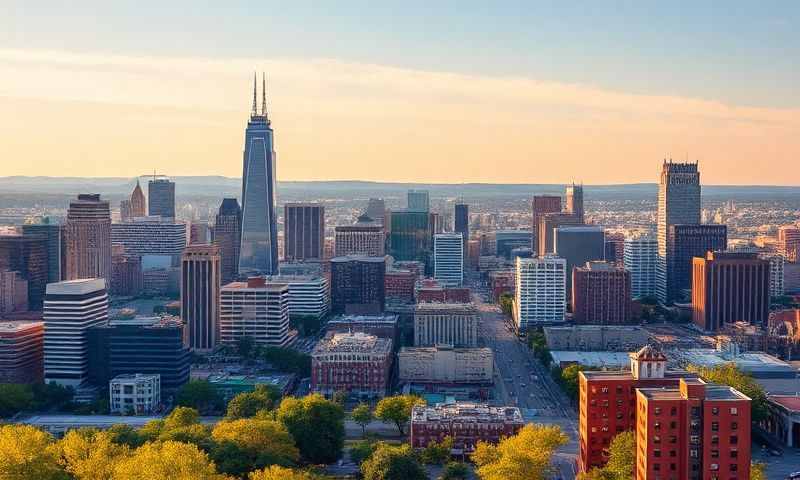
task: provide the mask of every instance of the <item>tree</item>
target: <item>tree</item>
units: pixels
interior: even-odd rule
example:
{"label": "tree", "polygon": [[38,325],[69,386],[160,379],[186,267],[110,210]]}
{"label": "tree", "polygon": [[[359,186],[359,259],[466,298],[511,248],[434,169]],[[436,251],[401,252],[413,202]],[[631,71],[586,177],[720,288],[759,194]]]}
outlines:
{"label": "tree", "polygon": [[300,336],[312,336],[319,332],[322,325],[323,317],[316,315],[290,315],[290,327],[297,329]]}
{"label": "tree", "polygon": [[604,468],[611,473],[614,478],[621,480],[626,480],[635,477],[634,470],[636,459],[636,441],[634,431],[626,431],[618,434],[613,438],[608,448],[609,460]]}
{"label": "tree", "polygon": [[177,407],[165,418],[163,427],[167,430],[175,429],[181,427],[186,427],[199,423],[199,413],[196,409],[187,407]]}
{"label": "tree", "polygon": [[513,295],[507,293],[503,293],[499,298],[499,304],[502,312],[507,316],[511,316],[513,308]]}
{"label": "tree", "polygon": [[305,471],[297,470],[273,465],[265,469],[250,473],[248,480],[324,480],[326,477]]}
{"label": "tree", "polygon": [[556,449],[568,443],[568,438],[557,425],[549,425],[527,424],[515,435],[501,440],[496,446],[486,442],[479,441],[472,458],[478,468],[477,473],[482,480],[544,480],[551,472],[551,458]]}
{"label": "tree", "polygon": [[466,480],[469,476],[469,467],[465,463],[461,462],[449,462],[445,467],[442,473],[438,478],[438,480]]}
{"label": "tree", "polygon": [[64,437],[56,444],[56,450],[59,455],[59,464],[74,478],[80,480],[104,480],[111,478],[117,461],[129,455],[129,447],[113,442],[114,435],[108,432],[91,429],[77,429],[68,431]]}
{"label": "tree", "polygon": [[236,345],[236,351],[242,358],[247,359],[251,359],[255,351],[255,347],[256,345],[252,337],[248,336],[243,336],[238,339]]}
{"label": "tree", "polygon": [[577,475],[576,480],[617,480],[615,476],[605,468],[599,468],[595,467],[597,468],[593,468],[587,472],[582,472]]}
{"label": "tree", "polygon": [[61,409],[70,404],[74,395],[74,389],[71,387],[66,387],[59,385],[53,382],[47,384],[43,383],[32,384],[31,388],[34,398],[34,405],[31,407],[36,410],[47,410],[53,408]]}
{"label": "tree", "polygon": [[0,417],[9,417],[14,415],[18,412],[29,408],[33,405],[34,398],[33,394],[29,386],[20,384],[0,384]]}
{"label": "tree", "polygon": [[258,356],[264,360],[272,364],[276,369],[289,372],[294,373],[301,377],[309,377],[311,370],[311,359],[310,355],[286,348],[269,346],[259,348]]}
{"label": "tree", "polygon": [[368,404],[364,403],[361,403],[352,410],[351,415],[352,420],[362,428],[362,437],[366,437],[366,428],[373,419],[373,414]]}
{"label": "tree", "polygon": [[404,435],[404,426],[410,419],[412,410],[415,405],[424,405],[424,401],[419,397],[412,395],[398,395],[396,396],[386,397],[380,400],[376,406],[374,413],[375,417],[387,423],[393,422],[398,428],[400,435]]}
{"label": "tree", "polygon": [[311,394],[301,399],[289,397],[283,399],[276,413],[277,420],[284,424],[294,439],[302,457],[305,461],[317,464],[334,462],[340,458],[344,444],[345,431],[344,426],[344,412],[342,407],[318,394]]}
{"label": "tree", "polygon": [[767,480],[766,471],[766,465],[762,463],[752,463],[750,470],[750,480]]}
{"label": "tree", "polygon": [[207,381],[203,380],[191,380],[181,387],[176,394],[176,404],[180,406],[192,407],[200,412],[205,413],[216,412],[222,410],[224,402],[222,398],[213,385]]}
{"label": "tree", "polygon": [[585,366],[578,364],[573,364],[561,369],[557,367],[553,367],[553,375],[554,379],[561,387],[564,391],[573,401],[577,401],[579,390],[579,371],[586,371],[595,370],[598,368],[594,367]]}
{"label": "tree", "polygon": [[378,444],[367,440],[363,440],[351,444],[349,452],[351,461],[359,466],[373,454]]}
{"label": "tree", "polygon": [[[212,430],[212,436],[217,445],[225,445],[222,449],[215,450],[214,458],[228,462],[224,465],[220,464],[220,471],[241,475],[246,472],[238,471],[241,465],[248,465],[246,471],[262,468],[272,465],[289,466],[294,465],[299,459],[300,455],[293,439],[284,425],[274,420],[240,419],[220,422]],[[225,452],[227,459],[222,456],[220,452]],[[229,446],[234,445],[235,449]]]}
{"label": "tree", "polygon": [[451,453],[454,441],[452,437],[447,436],[440,442],[438,442],[431,440],[425,448],[421,451],[420,456],[422,463],[430,465],[433,464],[441,465],[448,461],[451,457]]}
{"label": "tree", "polygon": [[397,446],[393,446],[386,444],[380,443],[371,457],[362,463],[360,468],[364,480],[426,480],[428,476],[421,464],[418,462],[410,445],[404,444]]}
{"label": "tree", "polygon": [[732,362],[710,368],[706,367],[700,367],[693,365],[688,365],[687,370],[698,374],[705,380],[711,382],[730,386],[734,388],[747,396],[751,399],[751,418],[752,422],[756,423],[766,419],[769,414],[768,400],[763,388],[748,374],[739,370],[737,366]]}
{"label": "tree", "polygon": [[57,462],[57,453],[53,448],[51,435],[28,425],[6,425],[0,427],[0,478],[7,479],[61,480],[68,478]]}
{"label": "tree", "polygon": [[131,456],[124,458],[117,463],[111,480],[149,480],[153,479],[168,480],[225,480],[225,476],[217,473],[215,465],[208,456],[194,445],[171,441],[148,443],[137,449]]}
{"label": "tree", "polygon": [[335,392],[334,393],[331,399],[334,402],[344,407],[349,396],[347,391],[339,390]]}
{"label": "tree", "polygon": [[211,435],[211,428],[208,426],[197,423],[197,424],[182,426],[177,426],[173,428],[163,428],[160,434],[158,435],[157,440],[162,442],[167,441],[172,441],[193,444],[205,452],[210,453],[213,449],[215,445]]}
{"label": "tree", "polygon": [[139,434],[136,429],[126,424],[116,424],[107,429],[112,441],[120,445],[125,445],[131,448],[136,448],[140,446],[144,443],[144,439]]}
{"label": "tree", "polygon": [[237,419],[254,417],[259,410],[269,410],[273,408],[276,401],[280,398],[281,394],[273,387],[266,385],[257,385],[254,391],[241,393],[237,395],[228,402],[226,416],[229,419]]}

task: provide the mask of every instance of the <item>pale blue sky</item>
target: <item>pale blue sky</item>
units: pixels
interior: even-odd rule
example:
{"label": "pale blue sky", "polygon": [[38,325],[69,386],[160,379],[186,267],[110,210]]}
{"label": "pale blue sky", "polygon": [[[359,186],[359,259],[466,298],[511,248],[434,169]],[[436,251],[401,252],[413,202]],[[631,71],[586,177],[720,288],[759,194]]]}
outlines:
{"label": "pale blue sky", "polygon": [[389,3],[332,1],[303,2],[239,1],[91,1],[69,2],[0,0],[0,44],[1,48],[67,50],[76,52],[209,57],[327,58],[428,70],[487,75],[518,75],[538,80],[591,85],[622,92],[682,96],[724,101],[730,104],[779,108],[800,107],[800,1],[568,2],[536,2],[410,1]]}

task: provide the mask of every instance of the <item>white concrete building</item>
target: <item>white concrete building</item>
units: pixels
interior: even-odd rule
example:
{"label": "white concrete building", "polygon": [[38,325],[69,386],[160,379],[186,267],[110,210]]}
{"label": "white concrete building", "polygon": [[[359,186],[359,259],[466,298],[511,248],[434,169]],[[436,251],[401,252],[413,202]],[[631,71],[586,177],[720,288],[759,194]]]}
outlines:
{"label": "white concrete building", "polygon": [[477,329],[479,321],[479,314],[474,304],[421,303],[416,305],[414,315],[414,346],[434,346],[440,344],[465,347],[477,347]]}
{"label": "white concrete building", "polygon": [[121,414],[146,415],[152,414],[159,406],[161,402],[160,383],[160,374],[119,374],[109,382],[109,391],[110,401],[109,408],[111,413]]}
{"label": "white concrete building", "polygon": [[47,284],[43,308],[43,319],[45,323],[44,346],[44,374],[46,383],[55,382],[60,385],[78,387],[88,378],[88,345],[87,330],[92,327],[104,324],[108,319],[109,300],[104,279],[80,279]]}
{"label": "white concrete building", "polygon": [[493,372],[493,351],[489,348],[455,348],[448,346],[441,345],[434,347],[403,347],[398,354],[399,376],[400,382],[415,383],[456,383],[491,384]]}
{"label": "white concrete building", "polygon": [[516,259],[514,314],[514,319],[519,329],[523,330],[534,325],[561,322],[565,320],[566,302],[566,260],[553,255],[545,255],[544,257],[527,259],[520,258]]}
{"label": "white concrete building", "polygon": [[267,277],[267,284],[287,284],[289,293],[289,316],[305,316],[324,317],[330,309],[330,295],[328,279],[324,276],[310,275],[279,275],[277,276]]}
{"label": "white concrete building", "polygon": [[244,337],[251,337],[257,345],[283,346],[289,341],[289,288],[287,284],[267,283],[263,277],[252,277],[246,282],[233,282],[222,287],[220,297],[220,339],[222,343],[231,344]]}
{"label": "white concrete building", "polygon": [[638,298],[656,295],[656,272],[658,260],[658,247],[657,240],[653,235],[645,234],[646,235],[630,236],[625,238],[624,243],[624,267],[631,272],[631,294],[633,298]]}
{"label": "white concrete building", "polygon": [[783,296],[785,291],[784,284],[784,270],[785,258],[781,255],[770,255],[762,254],[760,257],[769,261],[770,263],[770,297]]}
{"label": "white concrete building", "polygon": [[442,285],[446,287],[458,287],[462,285],[463,279],[463,239],[460,233],[442,233],[434,235],[434,278]]}

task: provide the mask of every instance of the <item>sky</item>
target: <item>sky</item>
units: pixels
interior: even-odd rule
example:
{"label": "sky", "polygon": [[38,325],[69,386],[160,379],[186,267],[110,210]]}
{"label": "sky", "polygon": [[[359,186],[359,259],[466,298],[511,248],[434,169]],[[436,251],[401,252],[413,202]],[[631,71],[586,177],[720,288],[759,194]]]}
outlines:
{"label": "sky", "polygon": [[800,177],[800,1],[559,2],[409,1],[400,2],[140,1],[29,2],[0,0],[0,175],[133,176],[155,171],[168,175],[241,175],[244,129],[252,102],[252,71],[266,72],[269,110],[275,130],[278,180],[364,180],[414,182],[565,183],[607,184],[657,181],[663,158],[699,160],[703,183],[799,185]]}

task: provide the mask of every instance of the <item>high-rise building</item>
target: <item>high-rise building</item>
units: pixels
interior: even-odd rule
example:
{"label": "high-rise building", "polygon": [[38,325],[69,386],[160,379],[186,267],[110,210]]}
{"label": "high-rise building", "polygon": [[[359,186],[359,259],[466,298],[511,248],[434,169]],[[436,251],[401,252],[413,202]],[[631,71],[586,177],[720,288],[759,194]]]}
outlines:
{"label": "high-rise building", "polygon": [[412,212],[423,212],[428,213],[430,209],[429,191],[425,190],[409,190],[407,193],[407,211]]}
{"label": "high-rise building", "polygon": [[572,272],[574,267],[582,266],[591,261],[603,260],[605,253],[605,245],[604,228],[597,226],[566,226],[557,228],[554,232],[554,250],[556,255],[565,260],[567,280],[566,288],[567,298],[571,298],[572,286]]}
{"label": "high-rise building", "polygon": [[563,322],[566,309],[566,260],[553,255],[547,255],[543,257],[527,259],[517,258],[516,265],[514,312],[514,319],[518,329],[523,331],[533,326],[542,324]]}
{"label": "high-rise building", "polygon": [[221,259],[221,274],[222,284],[226,284],[234,280],[238,276],[239,258],[239,253],[241,238],[241,210],[237,200],[234,198],[224,198],[220,206],[215,220],[214,231],[214,244],[219,247]]}
{"label": "high-rise building", "polygon": [[490,253],[497,257],[501,257],[507,259],[512,259],[512,252],[518,248],[530,248],[531,236],[531,232],[527,230],[496,230],[489,235],[489,243]]}
{"label": "high-rise building", "polygon": [[130,214],[131,218],[143,217],[146,216],[146,202],[145,197],[140,185],[139,179],[137,178],[136,186],[132,192],[130,198]]}
{"label": "high-rise building", "polygon": [[335,252],[336,256],[356,255],[377,256],[384,256],[385,252],[385,236],[383,226],[379,223],[366,215],[362,215],[354,225],[335,226]]}
{"label": "high-rise building", "polygon": [[113,254],[112,259],[112,277],[110,283],[110,292],[113,295],[130,296],[136,296],[142,293],[144,286],[144,281],[141,258],[140,256],[126,254],[123,247],[122,252]]}
{"label": "high-rise building", "polygon": [[108,319],[108,311],[109,303],[105,280],[92,278],[71,280],[48,284],[44,301],[43,318],[45,323],[44,344],[44,374],[46,383],[54,382],[60,385],[78,387],[88,379],[89,361],[88,330],[93,327],[105,324]]}
{"label": "high-rise building", "polygon": [[281,275],[267,277],[267,282],[271,284],[286,284],[288,288],[289,313],[290,317],[309,317],[324,318],[330,310],[330,293],[328,279],[323,275]]}
{"label": "high-rise building", "polygon": [[469,206],[463,203],[455,204],[454,211],[454,232],[462,235],[464,247],[463,248],[465,258],[467,253],[467,243],[469,239],[470,232],[469,227]]}
{"label": "high-rise building", "polygon": [[624,265],[625,269],[631,272],[631,293],[633,298],[638,298],[655,296],[656,292],[656,274],[658,257],[657,244],[657,240],[653,235],[647,234],[633,235],[626,237],[624,244]]}
{"label": "high-rise building", "polygon": [[473,303],[418,303],[414,310],[414,346],[433,346],[443,344],[460,347],[477,347],[479,317],[477,309]]}
{"label": "high-rise building", "polygon": [[203,221],[191,221],[189,224],[189,244],[206,244],[210,243],[210,227],[208,223]]}
{"label": "high-rise building", "polygon": [[555,252],[555,230],[561,227],[572,226],[582,226],[583,224],[578,218],[571,214],[567,213],[551,213],[542,215],[537,229],[538,235],[538,242],[537,240],[538,249],[537,254],[541,257]]}
{"label": "high-rise building", "polygon": [[385,396],[389,385],[393,356],[393,340],[359,332],[355,333],[334,333],[319,341],[311,354],[312,360],[311,385],[312,391],[331,396],[338,392],[345,392],[351,396],[359,398],[379,398]]}
{"label": "high-rise building", "polygon": [[584,223],[584,212],[583,189],[583,185],[577,185],[573,183],[566,186],[566,209],[567,213],[574,215],[580,223]]}
{"label": "high-rise building", "polygon": [[785,291],[784,276],[784,272],[785,258],[781,255],[759,254],[759,258],[769,261],[770,265],[770,296],[772,298],[784,295]]}
{"label": "high-rise building", "polygon": [[461,286],[463,279],[463,240],[460,233],[442,233],[434,236],[434,278],[442,285],[448,287],[454,287]]}
{"label": "high-rise building", "polygon": [[331,258],[331,299],[332,313],[337,314],[369,314],[380,313],[384,311],[385,297],[385,281],[386,261],[384,257],[347,256]]}
{"label": "high-rise building", "polygon": [[161,375],[161,389],[166,393],[174,394],[180,387],[189,381],[191,351],[184,341],[186,334],[186,326],[180,318],[168,316],[160,317],[137,317],[127,319],[112,319],[106,324],[93,327],[88,330],[89,364],[88,379],[90,383],[99,387],[105,387],[111,379],[119,375],[140,373]]}
{"label": "high-rise building", "polygon": [[278,270],[278,249],[276,193],[276,154],[274,148],[274,133],[267,112],[265,83],[262,78],[262,108],[259,114],[256,101],[257,93],[254,78],[253,106],[246,130],[243,158],[242,193],[242,228],[239,267],[240,272],[250,274],[276,274]]}
{"label": "high-rise building", "polygon": [[383,199],[375,198],[370,198],[368,202],[367,208],[365,214],[368,217],[381,224],[382,225],[387,225],[385,220],[386,214],[385,202]]}
{"label": "high-rise building", "polygon": [[131,204],[130,199],[124,199],[120,201],[120,218],[122,222],[130,221],[132,218],[131,208]]}
{"label": "high-rise building", "polygon": [[190,347],[195,350],[208,351],[214,348],[220,340],[220,256],[218,247],[214,245],[190,245],[183,251],[181,274],[181,317],[187,326]]}
{"label": "high-rise building", "polygon": [[39,321],[0,321],[0,383],[22,384],[27,383],[41,383],[43,379],[43,358],[44,324]]}
{"label": "high-rise building", "polygon": [[37,310],[41,309],[48,277],[48,268],[49,264],[47,238],[43,235],[35,234],[24,234],[20,235],[0,235],[0,271],[16,271],[23,280],[27,281],[27,302],[30,309]]}
{"label": "high-rise building", "polygon": [[690,295],[685,294],[691,289],[692,275],[692,265],[694,257],[704,257],[707,251],[724,251],[727,247],[727,229],[726,225],[702,224],[696,225],[670,225],[667,237],[667,270],[670,280],[667,286],[667,296],[673,300],[690,301]]}
{"label": "high-rise building", "polygon": [[129,255],[137,255],[143,257],[143,263],[147,268],[150,264],[161,262],[155,257],[162,257],[164,266],[177,266],[183,251],[187,244],[187,225],[183,223],[175,223],[171,219],[155,216],[140,217],[126,223],[115,223],[111,225],[111,244],[124,246],[125,253]]}
{"label": "high-rise building", "polygon": [[759,258],[757,253],[707,252],[703,257],[694,257],[693,263],[692,305],[693,311],[693,320],[697,326],[705,330],[714,332],[730,323],[742,321],[759,326],[766,327],[769,314],[770,296],[770,261]]}
{"label": "high-rise building", "polygon": [[418,276],[412,270],[396,269],[386,270],[385,277],[385,295],[387,303],[391,302],[403,304],[409,304],[414,303],[415,291],[415,287]]}
{"label": "high-rise building", "polygon": [[232,282],[222,287],[220,300],[221,308],[221,342],[234,345],[238,340],[247,337],[259,345],[285,346],[289,339],[289,322],[290,294],[288,284],[267,282],[264,277],[251,277],[245,282]]}
{"label": "high-rise building", "polygon": [[28,305],[28,282],[16,271],[0,270],[0,316],[16,312],[26,312],[29,310]]}
{"label": "high-rise building", "polygon": [[660,301],[665,302],[672,301],[679,289],[676,285],[673,269],[676,264],[671,260],[669,240],[670,234],[670,227],[674,225],[697,225],[701,223],[701,193],[700,176],[697,163],[676,163],[663,161],[659,185],[657,223],[658,259],[657,292]]}
{"label": "high-rise building", "polygon": [[539,241],[538,226],[540,225],[541,219],[544,215],[554,213],[561,213],[561,197],[552,195],[538,195],[533,197],[532,204],[532,224],[531,231],[532,233],[531,240],[532,238],[531,247],[535,253],[539,251],[538,243]]}
{"label": "high-rise building", "polygon": [[624,263],[624,243],[626,235],[624,232],[615,232],[605,231],[605,260],[614,263],[621,265]]}
{"label": "high-rise building", "polygon": [[[175,183],[166,178],[154,178],[148,182],[148,216],[159,216],[164,218],[173,220],[176,218],[175,211]],[[131,206],[133,210],[133,201]]]}
{"label": "high-rise building", "polygon": [[289,261],[322,260],[324,255],[325,221],[325,214],[324,205],[317,203],[285,203],[284,208],[284,260]]}
{"label": "high-rise building", "polygon": [[794,226],[781,226],[778,231],[778,253],[784,256],[787,262],[791,262],[793,263],[800,262],[800,227]]}
{"label": "high-rise building", "polygon": [[427,267],[430,262],[432,235],[428,212],[397,211],[391,213],[390,248],[390,253],[396,260],[405,261],[413,260],[423,262]]}
{"label": "high-rise building", "polygon": [[64,279],[69,280],[92,278],[111,279],[111,216],[108,201],[101,200],[99,194],[79,194],[77,199],[70,202],[66,221],[63,232],[65,240],[64,256],[65,260]]}
{"label": "high-rise building", "polygon": [[631,277],[630,272],[623,268],[607,262],[597,261],[586,262],[584,267],[575,267],[572,271],[572,303],[573,319],[576,324],[607,325],[627,324],[631,318]]}
{"label": "high-rise building", "polygon": [[47,252],[48,265],[47,270],[47,283],[54,283],[62,280],[62,267],[64,259],[62,253],[64,239],[61,225],[51,222],[49,217],[44,217],[37,223],[23,224],[22,231],[24,236],[30,236],[39,235],[45,237]]}

